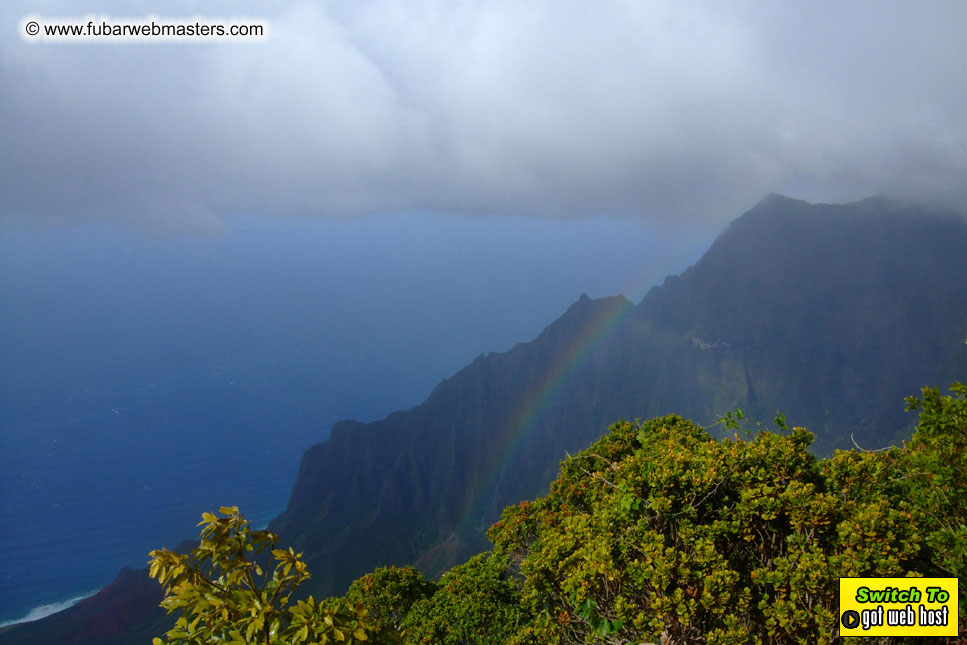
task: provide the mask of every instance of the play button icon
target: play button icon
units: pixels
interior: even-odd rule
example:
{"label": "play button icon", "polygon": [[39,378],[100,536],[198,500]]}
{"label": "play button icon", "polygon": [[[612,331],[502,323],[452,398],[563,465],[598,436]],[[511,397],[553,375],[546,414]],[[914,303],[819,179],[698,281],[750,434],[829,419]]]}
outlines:
{"label": "play button icon", "polygon": [[860,625],[860,616],[858,612],[853,610],[847,610],[842,614],[841,621],[842,626],[847,629],[854,629]]}

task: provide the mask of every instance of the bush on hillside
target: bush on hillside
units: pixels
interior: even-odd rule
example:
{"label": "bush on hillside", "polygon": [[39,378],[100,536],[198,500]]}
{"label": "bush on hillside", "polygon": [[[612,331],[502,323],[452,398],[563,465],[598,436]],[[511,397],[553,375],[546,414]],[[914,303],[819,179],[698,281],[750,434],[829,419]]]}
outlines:
{"label": "bush on hillside", "polygon": [[488,534],[494,549],[448,571],[435,586],[412,567],[379,569],[352,584],[347,596],[284,608],[295,587],[308,576],[297,554],[273,548],[274,568],[268,575],[247,554],[275,546],[274,534],[250,530],[235,508],[222,508],[222,519],[206,513],[201,545],[188,556],[156,550],[150,573],[168,587],[163,607],[183,612],[169,642],[183,643],[199,637],[234,642],[301,642],[508,643],[830,643],[838,633],[838,579],[847,576],[902,576],[959,577],[963,632],[967,590],[967,386],[957,383],[946,397],[933,387],[907,400],[908,409],[921,412],[916,432],[905,445],[880,451],[840,451],[821,461],[807,451],[813,436],[801,427],[780,433],[761,431],[752,438],[717,440],[698,425],[676,416],[613,424],[608,434],[585,450],[564,460],[547,497],[507,508]]}

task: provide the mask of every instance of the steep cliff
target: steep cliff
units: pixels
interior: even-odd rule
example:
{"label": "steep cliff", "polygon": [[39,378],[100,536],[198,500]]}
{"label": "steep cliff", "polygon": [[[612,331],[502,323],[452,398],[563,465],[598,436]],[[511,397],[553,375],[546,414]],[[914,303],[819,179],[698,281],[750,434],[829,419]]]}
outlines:
{"label": "steep cliff", "polygon": [[925,384],[942,384],[967,375],[967,227],[961,219],[878,197],[847,205],[815,205],[772,194],[732,224],[697,264],[651,291],[636,308],[622,297],[593,300],[583,296],[534,340],[505,353],[482,356],[439,386],[422,405],[371,424],[344,422],[334,427],[330,440],[306,451],[289,506],[271,527],[307,554],[317,592],[340,593],[352,579],[379,564],[417,563],[433,574],[486,547],[482,534],[504,506],[542,494],[565,452],[580,450],[618,418],[649,417],[672,412],[710,424],[727,411],[741,406],[751,418],[770,423],[778,410],[817,434],[816,450],[823,453],[858,442],[871,448],[897,441],[912,424],[898,403]]}

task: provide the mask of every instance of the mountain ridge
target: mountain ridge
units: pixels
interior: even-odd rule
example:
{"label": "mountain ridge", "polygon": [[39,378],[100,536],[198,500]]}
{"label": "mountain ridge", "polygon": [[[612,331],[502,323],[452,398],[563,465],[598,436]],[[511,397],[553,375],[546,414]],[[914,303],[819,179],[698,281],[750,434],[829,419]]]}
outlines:
{"label": "mountain ridge", "polygon": [[[813,204],[772,194],[728,226],[696,264],[652,290],[634,307],[625,299],[580,299],[538,337],[505,353],[481,357],[440,385],[422,405],[369,424],[345,425],[336,444],[307,450],[289,507],[271,527],[306,552],[311,567],[327,572],[328,582],[315,587],[319,593],[335,593],[366,568],[355,567],[342,549],[327,551],[314,536],[328,521],[342,527],[341,540],[395,556],[371,565],[420,562],[432,575],[487,546],[479,537],[502,507],[540,494],[564,454],[588,444],[616,418],[650,417],[673,412],[708,424],[737,406],[768,424],[780,408],[792,422],[814,429],[821,452],[851,445],[850,436],[878,445],[894,441],[913,425],[896,402],[926,384],[967,372],[963,349],[967,306],[944,292],[967,294],[962,248],[967,248],[967,228],[962,221],[880,197],[842,205]],[[368,492],[385,503],[407,509],[401,518],[390,519],[379,505],[355,528],[346,485],[375,475]],[[356,457],[352,427],[365,452],[404,453],[408,462],[348,472],[349,463],[330,460],[335,452]],[[495,472],[474,482],[441,476],[428,465],[437,457],[464,473]],[[540,414],[522,424],[507,413],[540,406]],[[392,488],[418,490],[418,505],[407,505]],[[419,453],[427,443],[440,450],[435,457]],[[572,358],[582,338],[587,342],[580,361]],[[379,547],[381,535],[394,535],[395,544]],[[558,380],[553,393],[539,384]],[[936,277],[947,273],[941,288]]]}
{"label": "mountain ridge", "polygon": [[[851,445],[851,436],[870,448],[901,439],[913,425],[898,402],[926,384],[945,384],[967,375],[967,256],[967,224],[961,219],[878,197],[843,205],[815,204],[771,194],[729,225],[695,264],[651,289],[637,305],[620,296],[592,300],[584,294],[534,339],[503,352],[482,355],[437,386],[422,404],[371,423],[337,422],[328,440],[305,451],[288,507],[269,526],[304,555],[314,576],[306,590],[316,594],[341,593],[352,579],[380,565],[417,563],[432,575],[487,547],[483,532],[506,505],[543,494],[565,453],[583,449],[618,418],[646,418],[673,413],[708,424],[736,406],[768,424],[780,408],[791,422],[815,431],[821,452]],[[0,643],[31,642],[13,639],[18,629],[0,635]]]}

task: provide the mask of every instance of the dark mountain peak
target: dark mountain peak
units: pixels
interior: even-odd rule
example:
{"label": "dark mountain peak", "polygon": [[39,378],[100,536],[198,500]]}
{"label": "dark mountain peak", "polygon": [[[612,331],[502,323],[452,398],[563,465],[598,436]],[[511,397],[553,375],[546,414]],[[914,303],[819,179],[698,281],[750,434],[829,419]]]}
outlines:
{"label": "dark mountain peak", "polygon": [[762,210],[772,210],[778,208],[784,208],[806,205],[810,205],[806,201],[777,193],[770,193],[762,199],[752,208],[750,212]]}
{"label": "dark mountain peak", "polygon": [[773,194],[731,223],[696,264],[689,268],[678,278],[668,277],[662,287],[652,289],[639,306],[679,325],[694,324],[697,319],[718,325],[731,316],[737,328],[747,324],[750,308],[758,308],[761,323],[765,314],[782,309],[804,316],[822,312],[854,291],[868,301],[876,297],[897,298],[903,291],[911,299],[921,287],[913,276],[941,275],[961,261],[967,238],[967,221],[916,204],[880,195],[847,204],[816,204]]}
{"label": "dark mountain peak", "polygon": [[560,323],[564,323],[575,318],[583,318],[589,315],[594,315],[602,310],[607,309],[621,308],[633,305],[624,295],[600,297],[592,299],[586,293],[582,293],[578,300],[571,304],[562,316],[556,321],[547,327],[545,331]]}
{"label": "dark mountain peak", "polygon": [[727,228],[723,236],[734,229],[741,229],[753,226],[790,224],[799,220],[801,225],[809,225],[828,218],[853,218],[863,223],[868,223],[868,218],[877,217],[909,220],[924,217],[932,219],[943,219],[960,216],[963,220],[964,213],[948,207],[942,207],[918,201],[885,194],[877,194],[856,201],[843,203],[814,203],[778,194],[772,193],[757,203],[754,207],[731,223]]}
{"label": "dark mountain peak", "polygon": [[[692,278],[697,273],[705,273],[707,279],[717,280],[724,286],[735,284],[739,278],[758,276],[751,285],[773,280],[775,272],[782,274],[797,266],[804,270],[828,275],[836,270],[844,270],[859,256],[869,254],[877,267],[894,261],[884,251],[897,245],[908,247],[909,252],[934,253],[933,244],[939,244],[945,252],[955,252],[950,246],[951,239],[963,239],[965,220],[951,216],[952,212],[926,207],[917,203],[880,195],[845,204],[814,204],[772,193],[730,224],[698,262],[683,273],[682,278]],[[908,258],[898,258],[901,263],[910,264]],[[860,268],[861,275],[869,275],[870,271]]]}
{"label": "dark mountain peak", "polygon": [[753,227],[782,225],[815,214],[817,210],[830,206],[823,204],[815,204],[775,193],[771,194],[761,200],[752,208],[731,222],[716,242],[730,237],[736,230],[743,231]]}
{"label": "dark mountain peak", "polygon": [[931,213],[936,214],[933,209],[924,209],[920,204],[883,195],[876,195],[852,202],[838,204],[834,203],[814,203],[778,194],[772,193],[760,201],[751,209],[732,222],[718,240],[727,240],[737,232],[747,234],[756,227],[767,227],[768,234],[773,234],[777,230],[788,226],[792,230],[798,227],[814,227],[831,218],[886,216],[902,212],[905,217],[915,214]]}
{"label": "dark mountain peak", "polygon": [[583,315],[589,312],[605,307],[610,307],[621,306],[623,301],[628,302],[626,298],[622,295],[614,296],[607,296],[599,298],[590,298],[587,293],[582,293],[577,300],[572,303],[567,309],[561,318],[564,319],[574,315]]}
{"label": "dark mountain peak", "polygon": [[809,202],[805,200],[777,193],[770,193],[750,209],[749,213],[765,212],[769,213],[781,210],[803,210],[827,207],[834,207],[846,209],[871,206],[898,206],[915,204],[915,202],[883,194],[877,194],[851,202],[834,203],[816,202]]}

